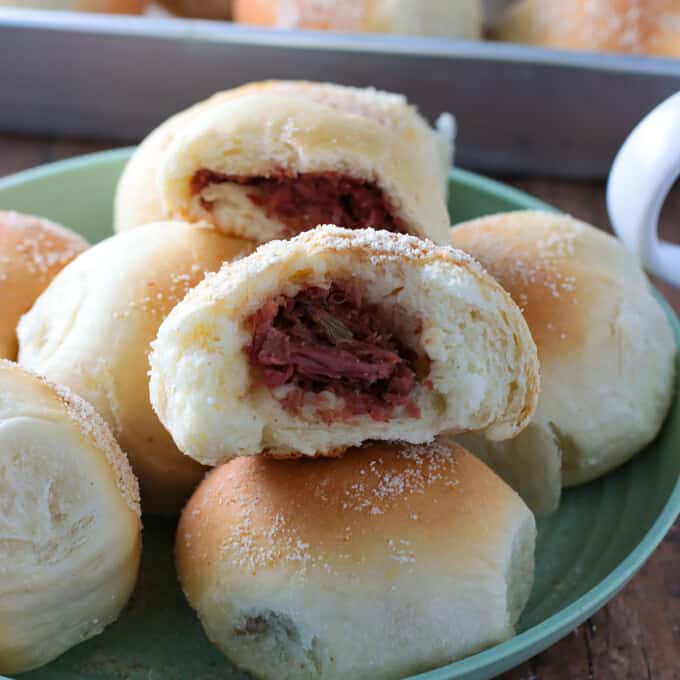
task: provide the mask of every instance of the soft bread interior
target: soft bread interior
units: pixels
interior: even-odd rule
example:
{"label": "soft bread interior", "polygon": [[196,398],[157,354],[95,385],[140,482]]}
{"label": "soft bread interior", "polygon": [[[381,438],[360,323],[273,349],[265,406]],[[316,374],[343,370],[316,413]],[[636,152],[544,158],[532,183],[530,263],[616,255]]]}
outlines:
{"label": "soft bread interior", "polygon": [[286,231],[286,225],[274,215],[269,215],[250,199],[254,192],[252,188],[229,182],[210,184],[203,189],[200,194],[192,198],[191,215],[198,217],[202,213],[206,213],[205,202],[210,204],[209,213],[202,216],[224,229],[228,229],[263,242],[277,238]]}
{"label": "soft bread interior", "polygon": [[[206,280],[175,309],[161,327],[151,357],[151,396],[154,407],[182,450],[204,463],[215,463],[237,455],[250,455],[265,451],[279,455],[330,454],[369,439],[399,439],[414,443],[428,441],[440,431],[483,430],[488,438],[503,440],[522,429],[535,401],[538,377],[535,349],[518,308],[491,278],[461,253],[442,250],[441,256],[417,262],[416,250],[433,248],[418,240],[370,230],[352,231],[324,227],[289,241],[262,247],[254,256],[224,268],[220,274]],[[325,287],[345,280],[361,291],[366,304],[377,308],[401,343],[429,360],[429,371],[410,394],[420,411],[420,417],[397,412],[385,423],[364,415],[328,423],[316,414],[319,404],[334,397],[323,393],[310,395],[300,416],[290,416],[271,389],[256,385],[245,351],[253,336],[246,320],[272,298],[279,295],[294,297],[303,287]]]}

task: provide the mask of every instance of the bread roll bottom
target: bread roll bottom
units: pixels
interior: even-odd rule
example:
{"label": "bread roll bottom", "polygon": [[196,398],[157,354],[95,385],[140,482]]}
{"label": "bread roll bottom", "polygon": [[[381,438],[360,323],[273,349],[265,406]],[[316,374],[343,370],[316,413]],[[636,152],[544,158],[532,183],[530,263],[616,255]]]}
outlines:
{"label": "bread roll bottom", "polygon": [[194,173],[191,182],[191,194],[200,201],[202,208],[210,213],[220,222],[229,219],[227,213],[232,205],[248,202],[258,210],[264,212],[267,219],[280,223],[286,238],[325,223],[340,224],[348,228],[372,227],[405,234],[408,230],[401,220],[395,216],[387,198],[377,184],[332,171],[324,172],[297,173],[282,169],[270,176],[227,175],[205,168]]}
{"label": "bread roll bottom", "polygon": [[[361,293],[356,284],[334,282],[328,287],[307,286],[292,297],[280,295],[266,302],[249,320],[254,335],[246,348],[254,383],[267,386],[289,414],[298,415],[312,396],[315,415],[328,423],[366,414],[376,421],[387,421],[394,413],[418,418],[420,411],[411,395],[417,382],[428,377],[429,363],[424,355],[420,358],[390,331],[387,315],[377,306],[362,304]],[[423,326],[418,320],[412,323],[416,331]]]}

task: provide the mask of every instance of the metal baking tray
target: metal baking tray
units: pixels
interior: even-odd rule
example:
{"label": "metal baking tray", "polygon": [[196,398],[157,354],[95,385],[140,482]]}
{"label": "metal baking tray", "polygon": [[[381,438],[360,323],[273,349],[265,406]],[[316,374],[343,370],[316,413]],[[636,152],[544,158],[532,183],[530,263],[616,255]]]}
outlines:
{"label": "metal baking tray", "polygon": [[270,78],[302,78],[381,88],[404,93],[431,119],[443,110],[453,112],[458,120],[457,164],[487,172],[512,172],[583,178],[604,178],[621,142],[641,116],[680,87],[680,60],[555,51],[501,43],[259,29],[218,22],[150,17],[125,17],[8,9],[0,10],[0,130],[136,141],[167,116],[216,91],[249,81]]}

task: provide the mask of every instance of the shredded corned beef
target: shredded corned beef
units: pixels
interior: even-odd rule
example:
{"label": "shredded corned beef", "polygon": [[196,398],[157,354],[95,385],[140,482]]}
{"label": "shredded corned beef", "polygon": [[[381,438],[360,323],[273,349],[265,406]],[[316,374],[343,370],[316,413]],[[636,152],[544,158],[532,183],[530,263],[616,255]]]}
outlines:
{"label": "shredded corned beef", "polygon": [[298,414],[304,403],[304,394],[330,391],[345,402],[340,409],[317,409],[318,416],[329,423],[355,415],[369,414],[374,420],[387,421],[399,406],[411,417],[419,417],[419,410],[410,395],[416,383],[415,354],[403,347],[389,332],[374,308],[359,305],[357,297],[338,285],[333,283],[329,289],[311,287],[304,289],[294,297],[279,296],[269,301],[249,319],[253,330],[252,342],[246,348],[251,366],[255,368],[255,379],[270,388],[288,384],[292,387],[281,400],[283,407],[292,414]]}
{"label": "shredded corned beef", "polygon": [[[247,196],[256,205],[264,209],[267,217],[279,219],[287,229],[287,237],[323,224],[331,223],[348,228],[372,227],[404,234],[406,230],[400,220],[392,215],[387,201],[381,189],[374,183],[352,178],[336,172],[327,172],[292,174],[284,170],[279,170],[269,177],[254,177],[224,174],[204,169],[195,172],[190,187],[194,195],[199,194],[209,185],[230,182],[256,189]],[[204,206],[209,209],[211,203],[203,199]]]}

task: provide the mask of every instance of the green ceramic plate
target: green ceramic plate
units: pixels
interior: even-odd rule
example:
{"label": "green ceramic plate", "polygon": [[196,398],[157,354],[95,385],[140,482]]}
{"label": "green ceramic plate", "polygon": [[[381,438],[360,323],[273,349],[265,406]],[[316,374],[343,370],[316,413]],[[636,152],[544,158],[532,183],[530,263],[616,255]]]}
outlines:
{"label": "green ceramic plate", "polygon": [[[509,641],[457,663],[417,676],[421,680],[484,680],[522,662],[565,635],[615,595],[647,559],[673,523],[680,509],[680,399],[676,399],[672,412],[660,437],[633,461],[603,480],[566,492],[559,512],[539,522],[536,580],[531,600],[520,622],[518,635]],[[89,678],[116,678],[134,680],[222,680],[241,677],[207,641],[193,612],[188,608],[176,581],[173,565],[173,523],[147,517],[144,532],[144,554],[139,587],[122,617],[102,634],[67,653],[47,667],[21,676],[33,680],[71,680]],[[46,216],[75,228],[94,242],[111,234],[111,204],[116,181],[130,150],[124,150],[88,156],[31,170],[0,181],[0,206]],[[552,209],[532,197],[471,173],[456,170],[451,177],[451,214],[453,222],[499,211],[526,208]],[[666,309],[680,344],[680,326],[670,310]]]}

